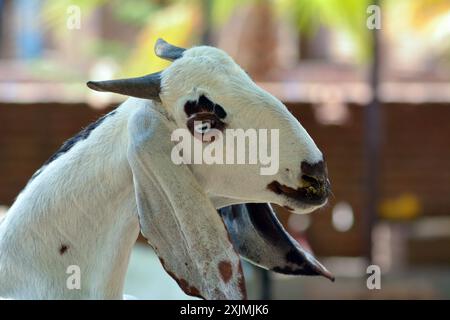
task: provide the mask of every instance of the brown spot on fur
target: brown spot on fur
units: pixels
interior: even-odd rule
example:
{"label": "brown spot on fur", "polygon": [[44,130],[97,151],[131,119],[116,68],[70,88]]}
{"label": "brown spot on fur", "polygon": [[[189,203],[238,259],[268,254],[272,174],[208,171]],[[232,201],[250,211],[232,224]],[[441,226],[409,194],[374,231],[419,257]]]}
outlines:
{"label": "brown spot on fur", "polygon": [[200,297],[202,297],[199,290],[195,287],[194,286],[190,286],[189,290],[190,294],[190,295],[198,297],[202,298]]}
{"label": "brown spot on fur", "polygon": [[220,262],[219,262],[218,266],[220,274],[224,282],[227,283],[229,282],[233,274],[232,267],[231,263],[228,261],[222,261]]}
{"label": "brown spot on fur", "polygon": [[189,286],[188,282],[185,279],[181,278],[180,278],[178,282],[181,288],[185,291],[186,291],[186,290]]}
{"label": "brown spot on fur", "polygon": [[60,255],[62,255],[66,253],[68,249],[68,246],[63,244],[63,246],[62,244],[59,250]]}
{"label": "brown spot on fur", "polygon": [[289,206],[285,205],[286,206],[283,206],[286,210],[293,211],[295,210]]}
{"label": "brown spot on fur", "polygon": [[242,276],[239,280],[238,284],[239,288],[240,293],[241,291],[242,297],[243,300],[247,300],[247,295],[245,281],[243,277]]}
{"label": "brown spot on fur", "polygon": [[275,181],[272,181],[271,183],[267,185],[267,189],[268,189],[277,194],[281,194],[282,192],[278,186],[280,184]]}
{"label": "brown spot on fur", "polygon": [[[183,280],[182,278],[177,281],[180,287],[185,293],[189,295],[198,297],[203,298],[197,288],[193,286],[190,286],[188,282],[184,279]],[[176,278],[175,279],[176,281]]]}
{"label": "brown spot on fur", "polygon": [[245,280],[241,264],[239,264],[239,268],[238,268],[240,276],[238,282],[239,291],[241,292],[243,301],[244,300],[247,300],[247,294]]}
{"label": "brown spot on fur", "polygon": [[[241,261],[239,261],[238,264],[238,276],[239,274],[238,287],[240,292],[243,300],[247,300],[247,295],[245,281],[244,275],[243,273]],[[237,252],[229,234],[227,225],[224,221],[222,216],[221,215],[223,225],[224,223],[225,232],[226,230],[227,237],[231,244],[233,248],[233,250],[237,255]],[[237,216],[239,212],[232,212],[233,216]],[[220,262],[219,264],[219,271],[220,269]]]}
{"label": "brown spot on fur", "polygon": [[176,281],[179,286],[186,294],[200,298],[205,300],[205,299],[197,288],[193,286],[190,286],[188,282],[184,279],[182,278],[178,278],[172,271],[168,270],[168,269],[163,258],[159,258],[160,261],[165,271]]}

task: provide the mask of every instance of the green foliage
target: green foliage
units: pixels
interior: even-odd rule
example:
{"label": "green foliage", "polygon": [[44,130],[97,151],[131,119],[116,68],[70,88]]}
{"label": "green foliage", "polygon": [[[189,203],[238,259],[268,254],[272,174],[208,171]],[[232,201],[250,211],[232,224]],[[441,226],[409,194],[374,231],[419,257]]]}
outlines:
{"label": "green foliage", "polygon": [[359,55],[365,61],[370,55],[370,47],[371,45],[369,31],[366,25],[366,20],[368,16],[367,9],[371,2],[367,0],[279,0],[275,2],[279,5],[278,12],[290,18],[296,24],[300,31],[312,37],[319,27],[323,25],[333,29],[347,33],[357,46]]}
{"label": "green foliage", "polygon": [[370,56],[371,52],[371,45],[369,31],[366,26],[367,12],[367,8],[372,1],[366,0],[239,0],[211,0],[211,10],[212,20],[215,25],[220,25],[227,21],[236,8],[258,2],[267,2],[271,4],[278,15],[278,19],[290,20],[298,28],[300,32],[310,37],[314,36],[320,25],[346,33],[356,45],[358,51],[357,53],[361,61],[367,60]]}
{"label": "green foliage", "polygon": [[[352,40],[356,43],[361,57],[368,58],[370,50],[369,31],[366,27],[367,7],[371,1],[367,0],[174,0],[162,2],[158,1],[128,0],[126,1],[112,0],[110,4],[115,16],[122,21],[143,27],[148,24],[152,17],[166,6],[178,3],[186,6],[203,4],[207,3],[210,8],[211,20],[214,26],[219,26],[226,22],[236,9],[254,3],[263,1],[271,3],[281,19],[291,19],[302,33],[313,36],[320,25],[324,25],[330,28],[339,30],[348,34]],[[55,30],[65,23],[67,6],[78,5],[84,15],[89,15],[97,8],[107,3],[107,0],[46,0],[44,8],[44,20]]]}
{"label": "green foliage", "polygon": [[236,8],[244,6],[250,3],[258,2],[263,0],[210,0],[211,14],[211,19],[214,25],[221,25],[226,22],[233,13]]}
{"label": "green foliage", "polygon": [[141,26],[146,24],[151,16],[161,9],[161,5],[158,4],[152,1],[132,0],[128,0],[126,1],[113,1],[118,4],[113,5],[113,11],[116,18],[121,21],[134,25]]}
{"label": "green foliage", "polygon": [[91,14],[94,10],[103,5],[108,1],[106,0],[44,0],[43,7],[42,16],[45,26],[57,32],[59,30],[64,29],[66,23],[67,15],[67,11],[70,6],[74,5],[79,7],[83,15],[87,15]]}

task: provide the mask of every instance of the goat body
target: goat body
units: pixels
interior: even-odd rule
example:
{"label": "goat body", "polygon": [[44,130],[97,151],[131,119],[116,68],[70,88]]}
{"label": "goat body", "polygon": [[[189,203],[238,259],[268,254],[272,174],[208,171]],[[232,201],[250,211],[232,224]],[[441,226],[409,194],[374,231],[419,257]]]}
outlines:
{"label": "goat body", "polygon": [[[14,203],[0,225],[0,297],[8,299],[121,299],[125,275],[132,247],[140,231],[154,249],[164,268],[187,294],[208,299],[244,299],[246,295],[240,256],[260,266],[280,273],[318,275],[333,279],[326,269],[287,234],[267,202],[275,203],[297,213],[309,213],[325,204],[329,193],[329,182],[322,154],[306,131],[281,102],[257,86],[243,70],[222,50],[205,46],[183,49],[158,39],[155,49],[157,56],[175,61],[163,71],[137,78],[88,82],[88,86],[95,90],[124,94],[132,96],[114,111],[86,128],[62,147],[33,177]],[[276,129],[283,144],[273,143],[276,148],[276,170],[266,175],[261,173],[261,164],[240,164],[232,165],[175,163],[171,157],[174,146],[171,136],[176,129],[188,130],[186,135],[193,140],[195,121],[205,121],[207,130],[242,129],[269,130]],[[218,139],[200,144],[217,148]],[[218,214],[216,209],[233,206],[232,210],[225,208]],[[243,207],[242,203],[260,203]],[[229,152],[234,149],[221,146]]]}
{"label": "goat body", "polygon": [[[121,299],[124,280],[131,250],[139,234],[139,226],[131,171],[126,158],[128,138],[127,123],[132,112],[144,105],[155,106],[151,101],[130,98],[112,115],[107,117],[92,131],[87,139],[79,141],[68,150],[46,165],[30,182],[12,205],[0,226],[0,296],[7,298],[34,299]],[[68,289],[66,283],[69,276],[67,270],[70,265],[79,265],[81,272],[81,289]]]}

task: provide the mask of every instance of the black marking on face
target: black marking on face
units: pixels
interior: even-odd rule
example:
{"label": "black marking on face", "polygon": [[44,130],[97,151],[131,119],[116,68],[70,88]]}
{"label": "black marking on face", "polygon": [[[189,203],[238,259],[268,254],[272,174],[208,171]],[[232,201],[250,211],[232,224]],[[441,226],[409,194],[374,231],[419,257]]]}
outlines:
{"label": "black marking on face", "polygon": [[29,181],[30,182],[42,172],[45,166],[46,166],[50,163],[55,160],[62,155],[66,153],[78,142],[87,139],[92,131],[96,128],[108,117],[113,116],[116,112],[115,110],[101,117],[94,122],[90,124],[77,134],[65,142],[63,144],[43,165],[31,178]]}
{"label": "black marking on face", "polygon": [[227,115],[226,111],[219,105],[216,104],[214,110],[214,112],[219,118],[224,119]]}
{"label": "black marking on face", "polygon": [[186,125],[193,136],[199,136],[203,142],[211,142],[215,140],[215,137],[208,134],[211,129],[216,129],[222,131],[226,128],[226,123],[222,121],[227,115],[224,109],[219,105],[214,103],[202,94],[197,101],[189,101],[184,105],[184,110],[188,118]]}
{"label": "black marking on face", "polygon": [[200,112],[193,115],[188,119],[186,124],[189,130],[193,136],[197,136],[197,135],[201,137],[202,141],[207,142],[207,141],[211,142],[215,140],[215,136],[210,136],[209,133],[210,129],[216,129],[220,131],[224,131],[226,124],[219,119],[215,114],[211,113],[204,112]]}
{"label": "black marking on face", "polygon": [[197,101],[188,101],[185,105],[184,109],[186,114],[187,114],[188,118],[197,113],[201,113],[202,112],[215,114],[219,119],[223,119],[228,115],[225,111],[220,105],[216,104],[203,95],[201,95]]}

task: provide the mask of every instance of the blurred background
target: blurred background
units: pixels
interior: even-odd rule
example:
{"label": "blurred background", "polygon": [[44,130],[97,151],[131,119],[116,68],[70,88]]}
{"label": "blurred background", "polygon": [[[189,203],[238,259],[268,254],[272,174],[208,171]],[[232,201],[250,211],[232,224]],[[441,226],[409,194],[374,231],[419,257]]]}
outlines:
{"label": "blurred background", "polygon": [[[85,87],[85,81],[142,75],[163,69],[168,63],[154,56],[153,45],[159,37],[183,48],[207,43],[226,50],[253,78],[258,84],[282,100],[312,136],[326,157],[334,194],[327,207],[310,215],[290,215],[281,208],[276,208],[280,218],[291,234],[314,253],[337,278],[334,284],[323,278],[293,277],[264,272],[246,264],[245,269],[250,298],[295,299],[372,299],[435,299],[450,298],[450,64],[450,0],[210,0],[109,0],[0,0],[0,211],[5,212],[31,176],[65,140],[122,101],[120,96],[95,93]],[[148,246],[139,240],[132,255],[125,292],[144,299],[188,298],[164,271]],[[367,288],[367,267],[374,264],[381,268],[381,290]]]}

